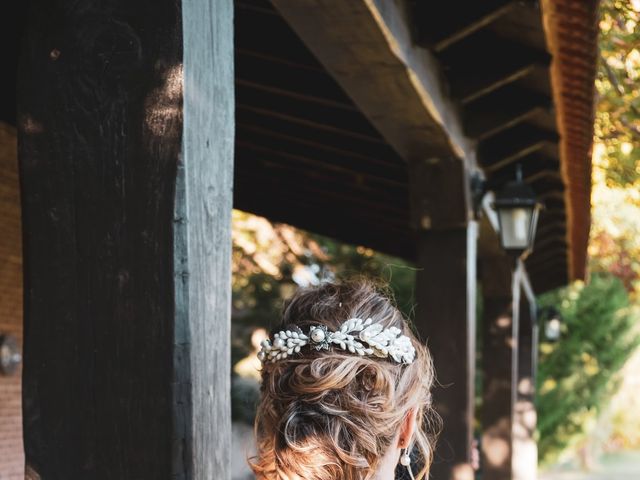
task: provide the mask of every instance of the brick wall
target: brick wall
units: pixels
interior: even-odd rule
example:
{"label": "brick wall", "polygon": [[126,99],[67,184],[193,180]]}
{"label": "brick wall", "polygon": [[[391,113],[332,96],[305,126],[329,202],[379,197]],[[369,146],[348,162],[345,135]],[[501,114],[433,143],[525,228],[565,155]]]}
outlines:
{"label": "brick wall", "polygon": [[[22,344],[22,267],[21,244],[20,211],[17,165],[17,150],[15,129],[0,122],[0,333],[13,335]],[[21,396],[21,370],[10,376],[0,376],[0,480],[24,480],[24,459],[22,443]]]}

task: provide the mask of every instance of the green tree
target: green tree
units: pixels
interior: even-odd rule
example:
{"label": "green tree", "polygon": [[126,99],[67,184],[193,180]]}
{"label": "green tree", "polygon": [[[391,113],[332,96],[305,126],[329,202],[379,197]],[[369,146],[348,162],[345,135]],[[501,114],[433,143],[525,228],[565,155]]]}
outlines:
{"label": "green tree", "polygon": [[616,390],[619,371],[639,343],[639,338],[635,328],[636,316],[629,301],[628,293],[620,280],[611,275],[594,275],[588,285],[578,282],[568,287],[546,294],[540,299],[541,305],[559,306],[563,319],[563,334],[559,342],[553,343],[543,341],[540,346],[540,359],[538,377],[538,440],[540,458],[544,464],[556,460],[559,454],[584,434],[587,420],[595,418]]}
{"label": "green tree", "polygon": [[600,36],[599,44],[600,58],[596,85],[598,96],[596,112],[595,130],[596,142],[602,144],[604,149],[601,161],[594,166],[603,170],[605,179],[608,185],[622,187],[637,186],[640,175],[640,149],[635,148],[640,139],[640,0],[602,0],[601,7]]}
{"label": "green tree", "polygon": [[640,0],[602,0],[601,9],[599,48],[600,58],[596,86],[598,95],[596,106],[593,166],[593,218],[590,247],[590,269],[594,272],[609,272],[619,277],[634,297],[640,289],[640,189],[640,149],[636,148],[640,141]]}

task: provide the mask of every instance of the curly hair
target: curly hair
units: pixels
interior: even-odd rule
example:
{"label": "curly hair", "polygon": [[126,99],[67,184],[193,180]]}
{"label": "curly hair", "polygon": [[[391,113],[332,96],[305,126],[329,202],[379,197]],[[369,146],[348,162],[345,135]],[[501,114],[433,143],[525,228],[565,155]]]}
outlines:
{"label": "curly hair", "polygon": [[324,283],[317,287],[300,289],[285,305],[282,324],[273,331],[298,327],[306,331],[311,325],[323,324],[335,332],[345,320],[353,317],[370,318],[386,327],[395,326],[411,339],[416,349],[416,360],[408,365],[377,357],[363,357],[339,350],[325,351],[310,350],[263,366],[261,392],[255,424],[257,455],[250,460],[251,467],[259,480],[287,480],[302,479],[325,480],[367,480],[373,477],[384,454],[390,448],[406,417],[414,409],[417,413],[417,426],[413,439],[413,457],[421,467],[415,478],[422,479],[428,472],[437,431],[438,419],[431,406],[430,391],[434,378],[432,360],[425,346],[416,339],[404,318],[381,286],[369,280],[360,279],[338,283]]}

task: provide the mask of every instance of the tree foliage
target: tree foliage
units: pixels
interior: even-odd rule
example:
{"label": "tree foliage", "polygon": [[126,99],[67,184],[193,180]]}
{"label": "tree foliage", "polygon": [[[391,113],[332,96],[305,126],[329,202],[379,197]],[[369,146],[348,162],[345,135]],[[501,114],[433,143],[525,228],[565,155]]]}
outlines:
{"label": "tree foliage", "polygon": [[540,359],[538,377],[538,439],[540,458],[545,463],[555,460],[561,452],[584,434],[587,421],[595,417],[616,389],[618,372],[640,342],[635,326],[637,319],[633,313],[628,294],[620,280],[610,275],[594,275],[589,284],[578,283],[545,295],[541,299],[541,304],[559,307],[564,321],[562,338],[556,343],[542,342],[540,346]]}
{"label": "tree foliage", "polygon": [[599,43],[600,59],[596,85],[598,96],[596,105],[593,188],[593,217],[590,248],[590,269],[594,272],[608,272],[620,278],[632,295],[637,296],[640,285],[640,150],[636,147],[640,142],[640,0],[602,0]]}
{"label": "tree foliage", "polygon": [[626,187],[636,185],[640,176],[640,149],[635,148],[640,139],[640,0],[602,0],[601,6],[600,39],[599,43],[600,59],[596,85],[598,97],[595,126],[596,141],[604,145],[604,154],[600,163],[595,167],[603,169],[606,182],[610,186]]}

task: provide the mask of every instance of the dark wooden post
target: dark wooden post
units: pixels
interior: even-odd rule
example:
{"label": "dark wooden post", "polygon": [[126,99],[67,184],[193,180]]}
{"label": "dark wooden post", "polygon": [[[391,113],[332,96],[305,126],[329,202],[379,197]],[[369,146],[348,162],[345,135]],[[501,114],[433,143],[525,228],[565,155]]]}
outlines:
{"label": "dark wooden post", "polygon": [[521,283],[523,295],[519,310],[519,326],[516,399],[514,407],[513,434],[513,480],[537,480],[537,446],[534,437],[537,420],[537,414],[535,404],[535,383],[538,335],[536,299],[530,286],[524,265],[521,265]]}
{"label": "dark wooden post", "polygon": [[418,266],[416,292],[417,308],[415,322],[420,335],[426,340],[433,357],[439,384],[434,391],[434,402],[436,409],[443,419],[443,430],[437,445],[430,476],[436,480],[465,479],[474,477],[470,466],[474,411],[476,276],[476,253],[477,225],[469,219],[467,196],[467,179],[462,162],[456,159],[442,160],[437,159],[414,163],[411,176],[414,222],[418,230]]}
{"label": "dark wooden post", "polygon": [[482,431],[481,448],[483,477],[495,480],[511,480],[512,470],[512,429],[515,388],[514,379],[517,349],[518,304],[520,287],[513,273],[514,260],[498,252],[483,256],[480,263],[483,304],[482,336],[483,340],[482,358],[483,396],[481,418]]}
{"label": "dark wooden post", "polygon": [[19,152],[21,173],[25,267],[24,430],[28,477],[46,480],[111,480],[228,479],[230,436],[229,409],[230,223],[233,147],[233,57],[231,0],[203,2],[158,0],[85,2],[34,0],[31,4],[19,75]]}

